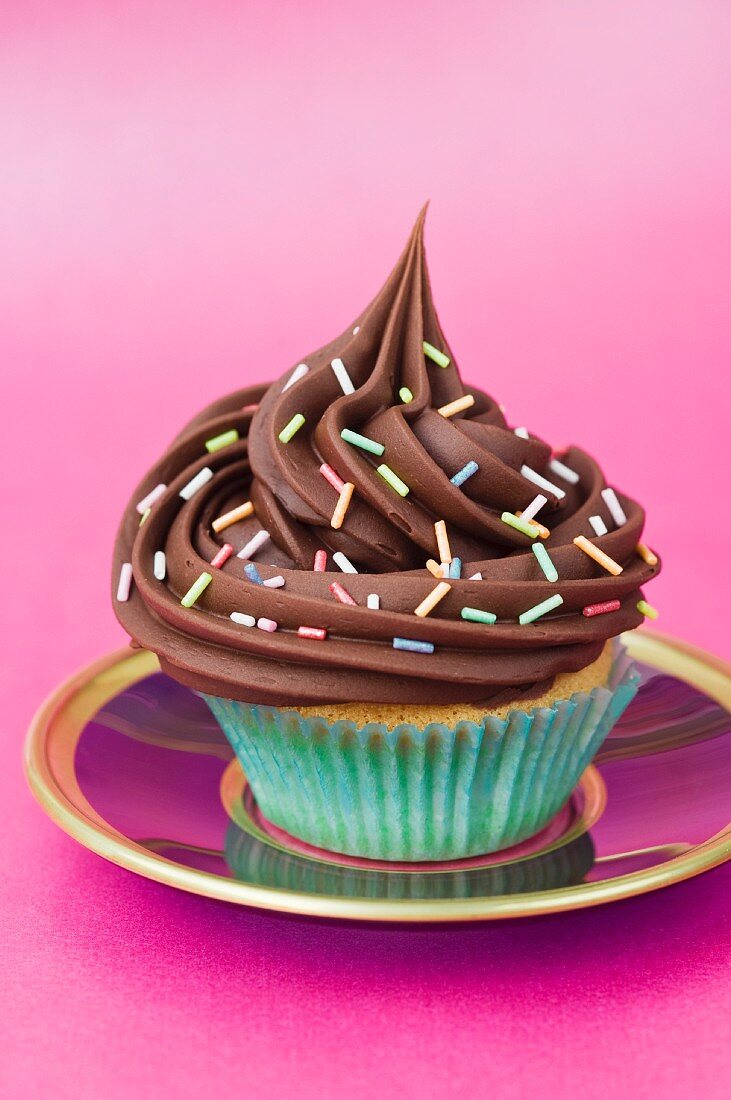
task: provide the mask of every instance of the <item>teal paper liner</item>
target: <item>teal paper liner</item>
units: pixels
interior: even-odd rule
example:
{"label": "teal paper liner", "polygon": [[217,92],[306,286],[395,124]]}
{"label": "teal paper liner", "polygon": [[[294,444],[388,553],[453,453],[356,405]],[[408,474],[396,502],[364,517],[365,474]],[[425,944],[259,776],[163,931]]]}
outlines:
{"label": "teal paper liner", "polygon": [[481,723],[461,721],[453,728],[434,722],[421,729],[405,722],[389,730],[383,723],[369,723],[360,729],[352,721],[329,722],[320,717],[306,718],[295,711],[202,695],[237,754],[263,816],[291,834],[316,847],[368,858],[401,861],[447,860],[498,851],[521,842],[541,830],[564,805],[602,743],[637,691],[639,675],[623,650],[617,652],[608,685],[577,693],[547,708],[511,711],[504,720],[490,715]]}

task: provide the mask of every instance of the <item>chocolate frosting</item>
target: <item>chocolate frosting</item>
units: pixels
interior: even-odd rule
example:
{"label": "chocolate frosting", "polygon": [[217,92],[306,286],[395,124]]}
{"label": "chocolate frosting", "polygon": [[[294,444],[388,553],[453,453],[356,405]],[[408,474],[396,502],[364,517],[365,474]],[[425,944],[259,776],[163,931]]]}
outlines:
{"label": "chocolate frosting", "polygon": [[[597,463],[579,447],[570,447],[559,460],[580,476],[574,485],[550,470],[551,448],[538,438],[515,435],[493,398],[473,387],[465,387],[436,315],[424,256],[422,211],[402,255],[379,295],[341,335],[305,359],[307,373],[288,387],[293,367],[274,383],[241,390],[213,403],[187,425],[135,491],[125,512],[115,547],[114,594],[122,562],[132,562],[134,582],[127,602],[114,601],[118,617],[136,644],[157,652],[165,672],[196,689],[228,698],[280,705],[344,702],[449,703],[528,697],[563,671],[577,671],[597,659],[607,639],[641,623],[640,587],[658,571],[635,552],[644,524],[644,509],[622,493],[616,493],[627,520],[617,526],[600,494],[607,484]],[[413,612],[438,582],[424,567],[428,558],[438,559],[434,521],[445,520],[453,555],[462,558],[462,576],[426,619]],[[551,531],[544,544],[559,575],[555,584],[545,578],[526,535],[502,522],[501,513],[524,510],[540,491],[549,499],[537,518]],[[261,580],[282,575],[284,587],[270,588],[251,580],[236,553],[263,527],[272,537],[254,556]],[[341,529],[330,526],[338,493],[319,471],[324,462],[356,488]],[[572,543],[582,533],[624,568],[617,577],[609,574]],[[519,625],[518,615],[556,593],[563,597],[562,607],[530,624]],[[212,520],[250,499],[254,514],[215,535]],[[374,457],[340,438],[345,427],[384,444],[384,456]],[[183,607],[180,600],[204,570],[214,578],[192,608]],[[275,632],[238,625],[229,618],[236,611],[277,622]],[[433,654],[394,650],[394,636],[434,643]],[[520,472],[524,464],[564,490],[564,497],[538,488]],[[166,485],[142,526],[136,504],[160,482]],[[491,626],[460,619],[464,606],[491,611],[499,620]],[[385,462],[411,490],[402,498],[376,471]],[[445,418],[437,409],[466,394],[475,397],[471,409]],[[620,610],[588,618],[581,613],[585,605],[619,599]],[[187,501],[179,493],[206,466],[214,475]],[[239,440],[209,454],[205,442],[233,428]],[[345,394],[330,363],[341,358],[355,391]],[[444,369],[423,354],[424,340],[449,356],[450,365]],[[298,412],[306,421],[288,443],[278,435]],[[480,469],[458,488],[449,479],[472,460]],[[209,563],[227,541],[235,552],[220,570]],[[332,562],[332,553],[341,551],[359,572],[344,574]],[[338,602],[328,586],[341,582],[358,606]],[[324,642],[299,636],[300,625],[328,630]],[[608,533],[596,538],[588,521],[594,514],[603,517]],[[154,554],[166,554],[166,578],[153,575]],[[328,551],[326,571],[312,570],[317,550]],[[380,609],[366,607],[371,592],[380,597]],[[414,395],[408,404],[398,396],[403,386]]]}

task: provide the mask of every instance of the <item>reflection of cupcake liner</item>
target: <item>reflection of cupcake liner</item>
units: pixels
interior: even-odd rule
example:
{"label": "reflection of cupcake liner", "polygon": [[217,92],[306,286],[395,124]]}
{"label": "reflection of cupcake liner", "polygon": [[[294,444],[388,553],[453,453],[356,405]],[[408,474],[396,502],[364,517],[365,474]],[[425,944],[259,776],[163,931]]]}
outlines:
{"label": "reflection of cupcake liner", "polygon": [[404,722],[391,729],[378,722],[358,728],[353,722],[303,716],[295,711],[204,696],[239,758],[263,815],[279,827],[317,847],[375,859],[414,861],[454,859],[508,848],[541,830],[567,801],[581,775],[636,692],[638,677],[623,651],[614,662],[608,685],[577,693],[548,707],[511,711],[504,719],[490,714],[480,724],[464,720],[452,728],[433,722],[421,729]]}
{"label": "reflection of cupcake liner", "polygon": [[268,887],[329,896],[364,897],[395,899],[442,899],[527,893],[570,886],[581,882],[593,864],[594,850],[590,834],[585,832],[568,844],[552,851],[515,862],[486,867],[440,872],[406,872],[374,870],[323,863],[281,850],[249,834],[232,823],[227,831],[225,856],[232,873],[243,881]]}

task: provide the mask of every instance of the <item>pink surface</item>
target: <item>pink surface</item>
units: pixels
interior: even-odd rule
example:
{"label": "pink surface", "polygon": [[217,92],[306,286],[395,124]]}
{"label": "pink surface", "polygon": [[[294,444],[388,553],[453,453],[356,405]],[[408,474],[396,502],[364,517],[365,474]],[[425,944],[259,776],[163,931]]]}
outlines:
{"label": "pink surface", "polygon": [[121,872],[81,849],[44,819],[24,789],[17,760],[30,713],[61,677],[123,639],[109,607],[107,568],[117,517],[131,487],[180,424],[210,398],[249,381],[277,375],[344,326],[373,295],[395,260],[422,200],[432,197],[427,242],[437,305],[465,375],[500,397],[512,418],[558,444],[574,440],[601,455],[609,478],[648,505],[648,540],[665,555],[665,571],[647,595],[662,611],[661,627],[728,656],[727,614],[722,613],[731,509],[726,499],[729,253],[730,9],[716,3],[279,3],[56,3],[0,6],[0,232],[5,256],[0,275],[6,537],[3,541],[3,767],[2,982],[0,1081],[7,1096],[198,1096],[231,1090],[270,1097],[492,1095],[720,1096],[727,1062],[729,868],[652,896],[594,911],[520,923],[458,929],[354,928],[247,912],[189,897]]}

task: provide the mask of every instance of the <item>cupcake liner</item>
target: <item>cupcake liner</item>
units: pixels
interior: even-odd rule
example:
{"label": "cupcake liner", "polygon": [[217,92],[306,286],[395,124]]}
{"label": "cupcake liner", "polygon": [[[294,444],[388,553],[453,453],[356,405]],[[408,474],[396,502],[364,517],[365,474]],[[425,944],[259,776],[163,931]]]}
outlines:
{"label": "cupcake liner", "polygon": [[233,747],[263,815],[289,833],[317,847],[367,858],[395,861],[450,860],[509,848],[541,830],[565,803],[610,730],[636,693],[639,677],[623,650],[616,656],[608,685],[577,693],[551,706],[512,711],[503,719],[488,715],[481,724],[463,720],[452,727],[432,722],[422,729],[404,722],[389,730],[383,723],[370,723],[360,728],[346,719],[331,723],[320,717],[305,718],[295,711],[203,696]]}

